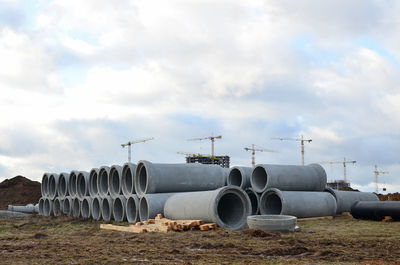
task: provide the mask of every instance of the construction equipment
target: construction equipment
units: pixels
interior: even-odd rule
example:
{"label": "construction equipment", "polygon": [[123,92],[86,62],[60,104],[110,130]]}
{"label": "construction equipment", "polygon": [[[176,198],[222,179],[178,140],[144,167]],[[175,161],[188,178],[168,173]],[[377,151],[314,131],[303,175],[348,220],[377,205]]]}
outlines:
{"label": "construction equipment", "polygon": [[380,192],[379,191],[378,186],[378,176],[381,174],[387,174],[390,172],[386,171],[378,171],[377,165],[375,165],[375,171],[374,169],[375,177],[375,183],[376,193]]}
{"label": "construction equipment", "polygon": [[133,144],[149,141],[154,139],[154,137],[149,137],[151,138],[147,138],[133,141],[129,141],[129,142],[125,144],[121,144],[122,148],[126,148],[124,147],[128,146],[128,161],[130,164],[131,160],[131,145]]}
{"label": "construction equipment", "polygon": [[214,158],[215,160],[214,151],[214,145],[215,139],[220,139],[223,137],[220,135],[218,136],[210,136],[201,138],[197,138],[187,139],[189,141],[193,141],[200,140],[198,141],[205,140],[211,140],[211,154],[212,164],[214,164]]}
{"label": "construction equipment", "polygon": [[350,163],[354,164],[357,162],[355,161],[346,161],[346,160],[345,156],[343,161],[330,161],[318,162],[318,164],[343,164],[344,170],[344,183],[347,183],[346,168],[346,164]]}
{"label": "construction equipment", "polygon": [[305,139],[304,140],[303,135],[301,135],[301,138],[271,138],[273,140],[281,140],[281,141],[285,140],[300,141],[301,143],[301,147],[302,161],[302,165],[304,165],[304,142],[308,142],[308,143],[312,142],[312,139]]}
{"label": "construction equipment", "polygon": [[261,152],[278,152],[274,150],[264,149],[255,148],[255,146],[253,143],[251,148],[247,147],[244,148],[244,150],[248,151],[252,151],[252,165],[254,169],[255,166],[255,153],[256,151]]}

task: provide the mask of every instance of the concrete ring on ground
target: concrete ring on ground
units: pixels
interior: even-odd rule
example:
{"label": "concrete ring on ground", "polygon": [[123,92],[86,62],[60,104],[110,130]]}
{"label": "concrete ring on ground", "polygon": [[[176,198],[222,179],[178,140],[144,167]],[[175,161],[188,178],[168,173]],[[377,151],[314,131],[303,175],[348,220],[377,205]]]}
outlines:
{"label": "concrete ring on ground", "polygon": [[297,223],[297,219],[295,216],[285,215],[253,215],[247,217],[247,223],[249,227],[250,228],[255,229],[259,229],[273,231],[289,232],[293,232]]}

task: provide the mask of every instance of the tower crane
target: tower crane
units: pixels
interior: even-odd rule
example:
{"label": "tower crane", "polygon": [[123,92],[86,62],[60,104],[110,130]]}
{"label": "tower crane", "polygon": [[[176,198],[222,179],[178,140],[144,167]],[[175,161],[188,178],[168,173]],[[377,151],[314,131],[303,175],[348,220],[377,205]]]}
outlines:
{"label": "tower crane", "polygon": [[274,150],[264,149],[255,148],[255,146],[253,143],[251,148],[247,147],[244,148],[244,150],[248,151],[252,151],[252,166],[255,167],[255,153],[256,151],[261,152],[278,152]]}
{"label": "tower crane", "polygon": [[317,162],[320,164],[343,164],[344,170],[344,183],[347,183],[346,168],[346,164],[350,163],[354,164],[357,162],[355,161],[347,161],[345,157],[343,161],[331,161]]}
{"label": "tower crane", "polygon": [[379,191],[378,186],[378,176],[381,174],[387,174],[390,172],[386,171],[378,171],[377,165],[375,165],[375,171],[374,169],[375,179],[375,183],[376,193],[380,192]]}
{"label": "tower crane", "polygon": [[312,142],[312,139],[305,139],[304,140],[303,135],[301,135],[301,138],[277,138],[279,137],[271,138],[271,139],[275,140],[279,140],[283,141],[283,140],[300,141],[301,143],[301,149],[302,161],[302,165],[304,165],[304,142],[308,142],[308,143]]}
{"label": "tower crane", "polygon": [[122,148],[126,148],[124,147],[128,146],[128,162],[131,162],[131,145],[152,140],[155,138],[153,137],[149,137],[151,138],[146,138],[138,140],[132,141],[130,141],[124,144],[121,144]]}
{"label": "tower crane", "polygon": [[220,139],[223,137],[220,135],[218,136],[210,136],[201,138],[197,138],[187,139],[189,141],[193,141],[200,140],[198,141],[205,140],[211,140],[211,154],[212,164],[214,164],[215,157],[214,154],[214,145],[215,139]]}

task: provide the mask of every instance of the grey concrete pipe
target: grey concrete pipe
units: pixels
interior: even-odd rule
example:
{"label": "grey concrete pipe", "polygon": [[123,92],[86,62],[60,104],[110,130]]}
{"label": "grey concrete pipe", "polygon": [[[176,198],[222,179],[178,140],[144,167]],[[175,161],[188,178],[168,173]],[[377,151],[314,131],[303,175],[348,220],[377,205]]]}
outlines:
{"label": "grey concrete pipe", "polygon": [[349,212],[351,211],[351,207],[355,202],[360,201],[379,201],[379,200],[378,196],[374,193],[366,192],[344,191],[335,190],[330,188],[325,189],[329,192],[335,197],[337,205],[337,209],[336,214],[339,215],[343,213],[344,212]]}
{"label": "grey concrete pipe", "polygon": [[253,169],[252,167],[244,167],[236,166],[232,168],[231,167],[227,180],[227,185],[238,186],[244,190],[251,186],[250,179]]}
{"label": "grey concrete pipe", "polygon": [[44,207],[45,197],[41,197],[39,200],[38,205],[39,211],[39,215],[43,216],[45,215],[44,212]]}
{"label": "grey concrete pipe", "polygon": [[123,195],[119,195],[121,196],[116,197],[113,202],[113,212],[114,220],[118,222],[126,221],[126,208],[125,210],[126,204],[126,199]]}
{"label": "grey concrete pipe", "polygon": [[41,191],[42,197],[47,197],[48,195],[48,184],[50,173],[44,173],[42,177],[41,187]]}
{"label": "grey concrete pipe", "polygon": [[99,197],[93,197],[92,200],[91,210],[92,218],[96,220],[100,220],[101,218],[101,200],[103,200]]}
{"label": "grey concrete pipe", "polygon": [[146,194],[155,193],[165,193],[178,192],[193,191],[212,190],[224,186],[226,182],[227,174],[227,170],[218,165],[190,164],[157,164],[142,160],[138,164],[136,168],[135,179],[135,189],[138,197],[142,197]]}
{"label": "grey concrete pipe", "polygon": [[123,166],[122,170],[121,185],[122,192],[125,197],[127,197],[131,195],[136,193],[135,188],[135,182],[134,178],[135,176],[136,164],[130,163],[125,163]]}
{"label": "grey concrete pipe", "polygon": [[59,175],[54,173],[53,173],[49,175],[48,193],[48,197],[53,200],[58,196],[58,185]]}
{"label": "grey concrete pipe", "polygon": [[335,198],[329,192],[291,191],[281,191],[275,188],[272,188],[265,191],[260,198],[260,210],[262,215],[276,214],[277,215],[291,215],[300,218],[314,217],[331,216],[335,215],[337,207]]}
{"label": "grey concrete pipe", "polygon": [[66,196],[63,202],[63,212],[65,215],[70,216],[72,215],[73,205],[73,201],[71,197],[72,196]]}
{"label": "grey concrete pipe", "polygon": [[251,188],[247,188],[245,191],[246,193],[249,197],[251,204],[252,212],[251,210],[251,215],[255,215],[259,214],[259,206],[260,196]]}
{"label": "grey concrete pipe", "polygon": [[109,193],[112,198],[115,199],[122,195],[121,186],[122,171],[122,167],[118,165],[112,165],[110,169],[110,172],[108,180]]}
{"label": "grey concrete pipe", "polygon": [[251,205],[249,197],[241,188],[234,186],[228,186],[217,189],[218,190],[181,193],[177,193],[168,199],[165,204],[164,211],[166,218],[173,219],[201,219],[207,222],[215,222],[219,227],[237,230],[245,228],[247,224],[246,221],[247,216],[251,214]]}
{"label": "grey concrete pipe", "polygon": [[78,198],[74,198],[72,201],[72,213],[73,217],[77,217],[76,218],[80,217],[81,211],[81,207],[82,201]]}
{"label": "grey concrete pipe", "polygon": [[39,212],[39,208],[38,205],[28,204],[24,206],[20,206],[8,205],[8,211],[20,212],[27,213],[37,213]]}
{"label": "grey concrete pipe", "polygon": [[156,215],[160,213],[164,215],[164,205],[168,198],[175,194],[176,193],[158,193],[154,194],[145,194],[145,196],[140,199],[139,204],[139,215],[140,221],[145,221],[149,219],[152,219],[156,217]]}
{"label": "grey concrete pipe", "polygon": [[135,195],[131,195],[127,197],[125,210],[126,212],[126,217],[128,222],[131,223],[135,223],[139,221],[140,221],[138,207],[139,209],[139,200],[137,196]]}
{"label": "grey concrete pipe", "polygon": [[67,173],[60,173],[59,177],[58,186],[58,196],[62,198],[64,198],[67,196],[69,196],[68,186],[69,180],[69,174]]}
{"label": "grey concrete pipe", "polygon": [[252,188],[257,192],[261,193],[270,188],[275,188],[287,191],[324,191],[327,181],[326,173],[323,167],[318,164],[312,164],[304,166],[294,165],[274,165],[264,164],[262,165],[257,165],[253,171],[250,179]]}
{"label": "grey concrete pipe", "polygon": [[59,197],[58,197],[54,199],[53,204],[53,212],[54,216],[60,216],[62,212],[63,203],[63,199],[62,199]]}
{"label": "grey concrete pipe", "polygon": [[89,194],[91,197],[95,197],[99,195],[98,188],[98,177],[99,169],[97,168],[93,168],[89,173],[89,184],[88,188]]}
{"label": "grey concrete pipe", "polygon": [[31,216],[31,214],[19,212],[10,211],[4,210],[0,210],[0,218],[22,218],[26,217]]}
{"label": "grey concrete pipe", "polygon": [[80,171],[74,170],[72,171],[71,171],[69,175],[69,179],[68,188],[69,194],[72,198],[76,198],[77,196],[77,179],[79,172]]}
{"label": "grey concrete pipe", "polygon": [[101,168],[100,166],[98,177],[98,190],[99,194],[101,197],[105,197],[109,195],[109,193],[108,180],[110,171],[110,167],[106,166],[102,166]]}
{"label": "grey concrete pipe", "polygon": [[105,221],[110,221],[113,217],[113,199],[109,196],[105,196],[107,197],[102,198],[101,203],[101,209],[102,219]]}
{"label": "grey concrete pipe", "polygon": [[81,217],[85,219],[86,219],[90,218],[92,214],[91,215],[92,209],[91,210],[92,202],[92,197],[88,196],[85,196],[82,201],[81,206]]}
{"label": "grey concrete pipe", "polygon": [[77,177],[77,195],[80,200],[82,200],[85,198],[83,197],[89,196],[89,187],[88,189],[89,183],[89,173],[84,171],[80,171]]}
{"label": "grey concrete pipe", "polygon": [[49,198],[46,198],[45,197],[43,210],[44,216],[52,216],[53,214],[53,201]]}

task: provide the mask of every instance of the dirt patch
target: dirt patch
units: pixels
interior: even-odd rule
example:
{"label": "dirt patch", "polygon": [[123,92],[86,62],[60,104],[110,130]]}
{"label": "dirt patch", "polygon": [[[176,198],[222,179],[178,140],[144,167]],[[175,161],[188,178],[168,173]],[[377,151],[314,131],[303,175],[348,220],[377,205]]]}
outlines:
{"label": "dirt patch", "polygon": [[264,231],[265,230],[255,229],[245,229],[247,230],[243,230],[243,233],[250,236],[255,237],[269,237],[274,239],[279,238],[280,238],[280,233],[276,233]]}
{"label": "dirt patch", "polygon": [[38,239],[43,238],[49,236],[47,234],[41,233],[36,233],[33,237],[33,238]]}
{"label": "dirt patch", "polygon": [[378,194],[380,200],[383,201],[389,201],[387,200],[396,201],[400,201],[400,193],[391,193],[384,195],[382,194]]}
{"label": "dirt patch", "polygon": [[6,210],[9,205],[25,205],[30,203],[35,204],[38,202],[41,196],[41,186],[40,182],[30,180],[22,176],[17,176],[11,179],[7,179],[0,183],[0,210]]}

